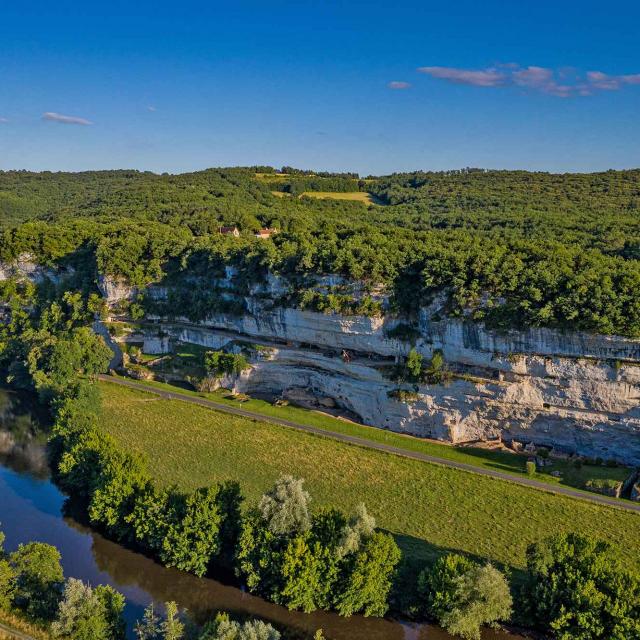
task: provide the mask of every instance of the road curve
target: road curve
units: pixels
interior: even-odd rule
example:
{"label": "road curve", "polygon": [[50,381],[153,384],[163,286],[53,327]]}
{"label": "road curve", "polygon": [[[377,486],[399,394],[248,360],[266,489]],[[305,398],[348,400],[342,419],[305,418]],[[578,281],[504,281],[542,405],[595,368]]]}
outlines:
{"label": "road curve", "polygon": [[408,450],[359,437],[330,431],[317,427],[265,415],[237,407],[233,407],[207,399],[152,387],[140,382],[104,375],[100,375],[101,380],[156,395],[162,398],[187,402],[223,412],[302,431],[351,444],[429,463],[436,464],[505,481],[556,494],[567,496],[600,505],[610,506],[640,513],[640,504],[597,494],[590,494],[567,487],[548,484],[531,478],[517,476],[506,473]]}

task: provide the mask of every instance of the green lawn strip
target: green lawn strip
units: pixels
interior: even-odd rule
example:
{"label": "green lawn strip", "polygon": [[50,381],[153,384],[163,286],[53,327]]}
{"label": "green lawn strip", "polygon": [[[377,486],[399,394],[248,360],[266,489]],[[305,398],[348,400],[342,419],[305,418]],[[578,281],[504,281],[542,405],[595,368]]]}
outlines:
{"label": "green lawn strip", "polygon": [[[335,418],[323,413],[293,406],[276,406],[268,402],[252,398],[242,402],[229,398],[229,391],[223,390],[212,393],[202,393],[155,381],[145,381],[141,384],[151,387],[208,399],[225,405],[243,408],[265,416],[288,420],[322,429],[331,432],[355,436],[376,442],[453,461],[510,474],[525,478],[527,457],[506,452],[488,450],[475,447],[457,447],[373,427],[365,426]],[[532,478],[553,485],[567,485],[582,490],[587,479],[610,479],[623,481],[632,470],[622,467],[613,468],[604,466],[584,465],[578,470],[570,461],[554,460],[552,466],[546,467],[544,472],[537,472]],[[551,476],[550,472],[558,470],[561,474],[561,479]]]}
{"label": "green lawn strip", "polygon": [[458,550],[518,569],[524,565],[527,544],[559,531],[575,531],[609,540],[629,565],[640,566],[640,515],[438,465],[407,459],[264,422],[235,416],[174,400],[166,400],[143,392],[101,383],[105,403],[101,424],[126,450],[142,452],[151,461],[150,470],[161,484],[192,488],[229,478],[239,480],[251,504],[284,472],[304,478],[316,505],[333,505],[349,511],[362,501],[377,518],[379,526],[395,533],[407,559],[414,567],[447,550]]}

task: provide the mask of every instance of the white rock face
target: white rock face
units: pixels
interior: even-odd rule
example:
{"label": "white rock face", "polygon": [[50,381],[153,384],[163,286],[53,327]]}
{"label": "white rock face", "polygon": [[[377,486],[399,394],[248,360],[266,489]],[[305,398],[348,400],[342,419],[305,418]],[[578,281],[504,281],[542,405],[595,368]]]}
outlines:
{"label": "white rock face", "polygon": [[120,279],[109,276],[99,275],[97,285],[102,295],[110,306],[119,302],[133,300],[137,294],[137,288],[129,285],[124,279]]}
{"label": "white rock face", "polygon": [[[403,387],[416,393],[414,402],[401,402],[388,395],[399,387],[384,374],[395,361],[406,356],[413,345],[386,335],[402,321],[392,317],[341,316],[272,306],[268,301],[289,291],[291,284],[279,276],[269,276],[265,282],[256,286],[245,300],[247,311],[243,316],[217,314],[196,325],[185,318],[171,323],[159,322],[167,337],[159,338],[157,331],[142,336],[146,353],[166,353],[171,339],[217,349],[233,349],[237,339],[271,346],[268,357],[256,357],[252,367],[236,379],[224,381],[238,391],[317,399],[321,406],[335,405],[356,414],[364,423],[405,433],[456,442],[499,438],[548,445],[567,452],[615,459],[640,466],[640,340],[540,329],[499,333],[463,319],[435,320],[438,305],[421,310],[415,347],[427,360],[439,349],[454,377],[448,384]],[[23,255],[14,264],[0,264],[0,278],[21,277],[32,279],[65,277],[62,273],[36,266],[31,256]],[[122,280],[101,276],[98,286],[110,304],[135,298],[137,290]],[[364,288],[335,276],[317,277],[313,286],[322,291],[335,286],[348,287],[354,295]],[[212,285],[234,295],[234,271],[230,269]],[[145,293],[157,299],[167,299],[168,288],[154,284]],[[350,362],[342,361],[342,351],[350,353]],[[112,343],[103,325],[98,330]],[[384,301],[384,290],[375,294]],[[122,356],[116,352],[114,363]]]}
{"label": "white rock face", "polygon": [[[403,387],[417,394],[413,402],[401,402],[388,395],[399,387],[383,373],[413,347],[407,342],[387,337],[387,332],[402,322],[396,318],[333,315],[273,306],[269,301],[288,292],[292,284],[277,276],[269,276],[265,282],[252,287],[245,300],[247,311],[243,316],[217,314],[196,325],[185,318],[169,323],[156,319],[171,339],[217,349],[234,347],[233,340],[251,341],[272,347],[268,357],[257,358],[250,369],[236,379],[223,381],[239,392],[269,394],[301,399],[315,398],[321,406],[335,405],[355,414],[366,424],[401,432],[455,442],[495,439],[552,446],[558,450],[640,465],[640,340],[536,328],[499,333],[463,319],[435,320],[438,303],[421,311],[418,324],[419,334],[414,346],[427,360],[439,349],[454,377],[448,384]],[[133,299],[138,291],[123,281],[101,277],[99,287],[110,303]],[[335,286],[350,286],[355,296],[359,288],[331,276],[317,279],[314,285],[320,291]],[[231,268],[211,285],[234,296],[234,273]],[[158,300],[167,298],[168,288],[156,285],[147,288],[146,294]],[[145,349],[162,354],[168,345],[147,342]],[[341,359],[343,349],[352,357],[350,363]],[[384,301],[384,290],[376,295]]]}
{"label": "white rock face", "polygon": [[70,268],[58,270],[38,265],[32,255],[26,253],[21,255],[12,263],[0,262],[0,281],[16,278],[20,280],[30,280],[36,283],[40,283],[48,279],[55,283],[59,282],[63,279],[73,274],[73,270]]}
{"label": "white rock face", "polygon": [[[321,404],[329,401],[359,416],[364,423],[401,432],[455,442],[492,439],[514,440],[549,445],[566,452],[617,459],[630,464],[640,464],[640,341],[625,338],[566,333],[538,329],[501,335],[454,318],[434,323],[423,317],[416,349],[429,359],[436,348],[442,350],[448,368],[459,375],[446,385],[422,385],[417,388],[417,400],[406,404],[387,395],[399,386],[384,376],[381,368],[409,352],[411,345],[384,335],[399,321],[390,318],[348,317],[282,308],[267,310],[254,299],[247,299],[250,312],[241,317],[216,315],[194,327],[185,319],[179,324],[162,324],[176,339],[216,349],[223,348],[236,338],[276,345],[269,359],[254,362],[252,369],[225,383],[239,392],[291,396],[314,395]],[[346,350],[353,356],[350,363],[342,362],[341,351]]]}
{"label": "white rock face", "polygon": [[144,354],[155,355],[159,355],[166,354],[171,352],[171,346],[169,336],[148,336],[144,335],[143,342],[142,351]]}

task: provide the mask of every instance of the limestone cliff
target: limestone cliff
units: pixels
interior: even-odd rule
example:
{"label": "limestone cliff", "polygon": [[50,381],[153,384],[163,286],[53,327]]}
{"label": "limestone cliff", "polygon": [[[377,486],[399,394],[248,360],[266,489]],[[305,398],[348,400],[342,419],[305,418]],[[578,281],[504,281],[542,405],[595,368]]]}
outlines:
{"label": "limestone cliff", "polygon": [[[232,268],[210,285],[229,294],[244,297],[246,312],[241,315],[213,314],[197,324],[185,317],[151,318],[171,339],[219,349],[241,340],[270,346],[268,352],[257,352],[250,370],[224,383],[238,391],[283,396],[304,403],[338,406],[372,426],[454,442],[493,439],[514,440],[552,446],[565,452],[619,460],[640,466],[640,340],[537,328],[500,333],[463,318],[446,318],[436,300],[430,308],[423,308],[414,324],[413,343],[388,336],[388,332],[404,320],[388,314],[383,317],[345,316],[278,306],[274,301],[291,290],[292,284],[277,276],[269,276],[264,283],[237,289]],[[413,346],[427,360],[440,350],[451,375],[446,384],[399,385],[388,376],[395,360],[402,360]],[[103,277],[98,285],[111,305],[135,297],[137,292],[124,282]],[[334,275],[316,278],[316,287],[348,286],[356,298],[362,288]],[[160,301],[168,296],[168,286],[151,286],[144,294]],[[147,347],[158,354],[167,350],[148,330]],[[399,386],[410,392],[404,401],[394,399]],[[342,360],[343,351],[349,352],[350,362]]]}
{"label": "limestone cliff", "polygon": [[[455,442],[492,439],[514,440],[552,446],[562,451],[595,457],[614,458],[630,464],[640,464],[640,341],[619,337],[566,332],[540,328],[499,333],[464,319],[441,318],[434,307],[421,310],[414,343],[389,338],[387,333],[401,321],[393,317],[342,316],[273,306],[263,297],[246,296],[246,313],[239,316],[216,314],[195,325],[185,317],[169,323],[156,319],[173,339],[218,349],[239,338],[271,345],[270,357],[255,360],[250,371],[224,383],[240,392],[282,395],[306,403],[334,404],[358,416],[364,423],[397,431]],[[391,397],[399,385],[388,378],[388,369],[413,347],[428,360],[437,349],[442,352],[451,378],[446,384],[409,386],[411,401],[403,402]],[[352,358],[346,363],[340,356],[344,349]],[[167,291],[160,289],[150,294],[161,298]]]}

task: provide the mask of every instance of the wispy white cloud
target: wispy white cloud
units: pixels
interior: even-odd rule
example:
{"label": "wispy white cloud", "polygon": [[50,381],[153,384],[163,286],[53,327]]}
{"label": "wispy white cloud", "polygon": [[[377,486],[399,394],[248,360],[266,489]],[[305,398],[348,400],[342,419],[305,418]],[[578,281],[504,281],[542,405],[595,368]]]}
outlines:
{"label": "wispy white cloud", "polygon": [[417,71],[435,78],[455,83],[481,87],[503,87],[508,86],[564,98],[575,96],[588,96],[600,91],[616,91],[627,85],[640,85],[640,74],[620,75],[609,75],[599,71],[588,71],[584,76],[572,69],[562,68],[558,70],[537,66],[523,67],[514,63],[508,63],[477,70],[435,66],[418,68]]}
{"label": "wispy white cloud", "polygon": [[0,123],[8,123],[9,121],[8,119],[4,117],[0,117]]}
{"label": "wispy white cloud", "polygon": [[602,90],[617,90],[621,88],[625,85],[633,85],[640,84],[640,74],[618,75],[609,75],[599,71],[589,71],[586,75],[588,81],[591,87]]}
{"label": "wispy white cloud", "polygon": [[403,81],[392,81],[387,84],[388,88],[395,90],[404,90],[408,89],[412,86],[409,82]]}
{"label": "wispy white cloud", "polygon": [[83,118],[72,116],[65,115],[53,112],[45,112],[42,116],[43,120],[65,124],[81,125],[85,126],[92,125],[93,122]]}
{"label": "wispy white cloud", "polygon": [[152,112],[156,112],[157,110],[158,109],[154,106],[151,105],[147,107],[147,111]]}
{"label": "wispy white cloud", "polygon": [[507,74],[495,68],[489,68],[481,70],[472,70],[438,66],[427,66],[418,68],[418,72],[430,75],[435,78],[446,80],[455,83],[486,87],[492,87],[501,86],[507,78]]}
{"label": "wispy white cloud", "polygon": [[597,71],[590,71],[585,75],[589,84],[593,89],[604,90],[617,90],[621,87],[621,82],[620,78],[607,75],[607,74]]}

